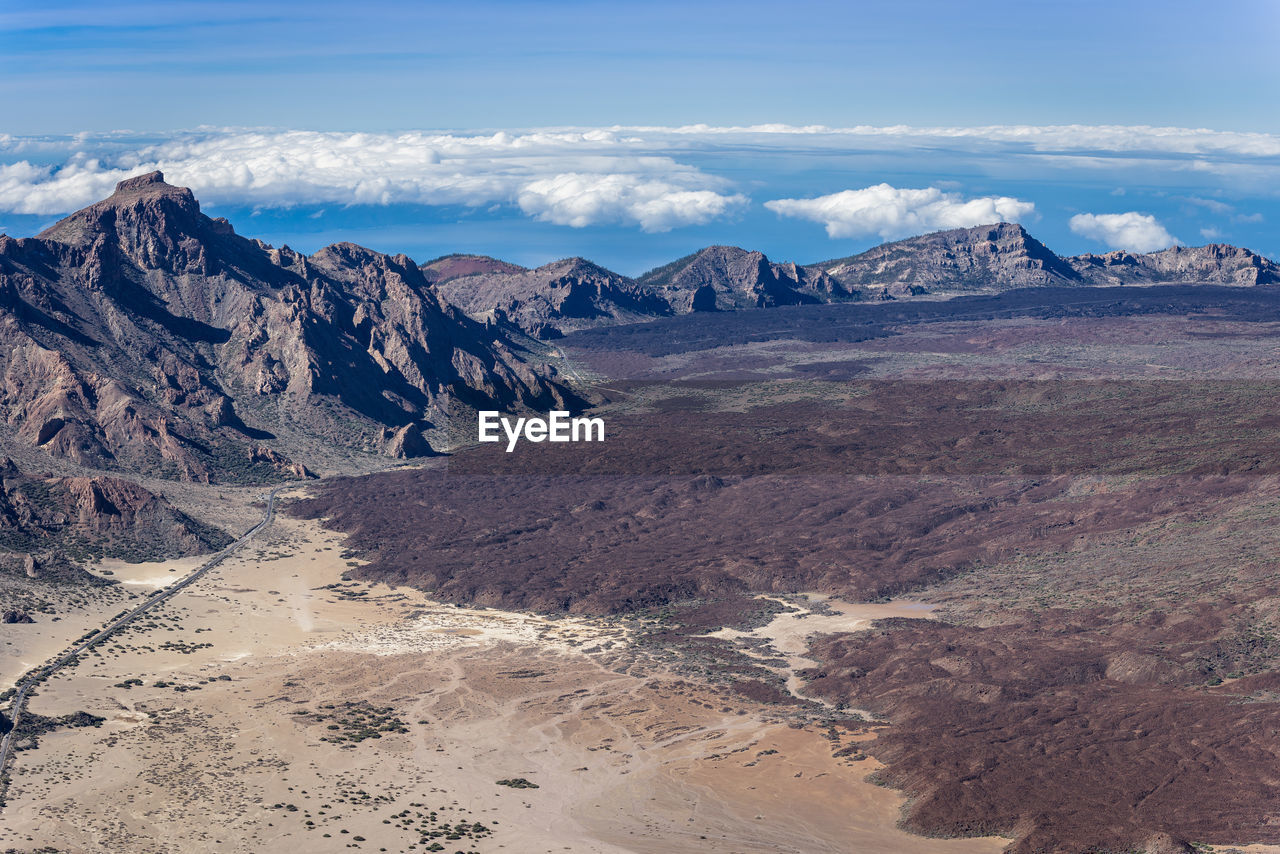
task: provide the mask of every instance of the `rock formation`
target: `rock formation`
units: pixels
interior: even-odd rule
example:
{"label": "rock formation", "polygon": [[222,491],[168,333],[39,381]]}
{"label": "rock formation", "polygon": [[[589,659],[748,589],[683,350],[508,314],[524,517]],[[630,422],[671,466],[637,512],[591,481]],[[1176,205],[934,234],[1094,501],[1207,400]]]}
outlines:
{"label": "rock formation", "polygon": [[1170,283],[1208,283],[1241,286],[1280,285],[1280,265],[1247,249],[1223,244],[1211,244],[1200,247],[1176,247],[1145,254],[1134,254],[1123,251],[1115,251],[1099,255],[1085,254],[1065,259],[1085,281],[1091,284],[1108,285],[1124,285]]}
{"label": "rock formation", "polygon": [[854,256],[810,265],[809,270],[825,273],[845,288],[869,296],[908,296],[931,292],[968,292],[1045,285],[1080,284],[1082,279],[1075,269],[1016,224],[999,224],[944,231],[884,244]]}
{"label": "rock formation", "polygon": [[206,553],[227,544],[231,538],[223,532],[193,520],[160,495],[129,481],[110,477],[37,477],[24,475],[13,468],[0,481],[0,546],[19,561],[23,575],[37,579],[45,574],[36,553],[53,553],[52,573],[56,575],[64,558],[85,559],[101,556],[145,559]]}
{"label": "rock formation", "polygon": [[511,323],[528,334],[541,338],[555,338],[567,332],[588,327],[641,321],[673,313],[665,300],[639,283],[580,258],[569,258],[527,271],[482,273],[454,278],[436,285],[443,298],[476,319]]}
{"label": "rock formation", "polygon": [[714,310],[729,310],[822,302],[849,297],[849,292],[822,270],[772,262],[761,252],[726,246],[712,246],[639,277],[640,284],[652,289],[667,302],[675,313]]}
{"label": "rock formation", "polygon": [[[32,239],[0,238],[0,415],[22,443],[83,466],[138,471],[189,480],[255,481],[295,471],[296,455],[323,445],[378,452],[429,451],[427,443],[382,442],[383,430],[431,432],[455,406],[546,409],[579,403],[548,369],[529,365],[496,328],[487,328],[441,302],[416,264],[403,255],[387,256],[350,244],[337,244],[310,256],[237,236],[227,221],[204,216],[190,190],[168,185],[157,172],[121,182],[111,197],[64,219]],[[264,442],[275,449],[271,456],[252,452]]]}

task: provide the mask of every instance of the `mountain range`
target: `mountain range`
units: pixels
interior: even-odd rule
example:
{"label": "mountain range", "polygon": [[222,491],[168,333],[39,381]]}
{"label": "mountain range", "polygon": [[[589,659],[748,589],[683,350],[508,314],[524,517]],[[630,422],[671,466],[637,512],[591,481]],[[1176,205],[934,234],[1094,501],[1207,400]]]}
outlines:
{"label": "mountain range", "polygon": [[760,252],[727,246],[711,246],[631,279],[580,259],[561,261],[531,270],[482,256],[451,256],[423,265],[443,297],[474,317],[506,319],[530,335],[550,339],[578,329],[688,313],[865,300],[932,298],[1042,286],[1098,286],[1172,284],[1217,284],[1247,287],[1280,284],[1280,265],[1250,250],[1219,243],[1191,248],[1179,246],[1142,255],[1121,251],[1059,257],[1016,223],[996,224],[944,231],[887,243],[856,255],[807,265],[773,262]]}
{"label": "mountain range", "polygon": [[419,265],[405,255],[385,255],[347,242],[308,255],[240,236],[225,219],[205,216],[190,189],[171,186],[157,171],[120,182],[113,195],[26,239],[0,235],[0,430],[10,457],[56,459],[72,469],[137,472],[172,480],[236,483],[298,476],[377,454],[403,458],[434,454],[447,440],[449,418],[479,409],[581,409],[589,401],[556,370],[540,342],[578,330],[647,321],[673,315],[866,300],[927,299],[1041,286],[1144,285],[1173,282],[1260,286],[1280,284],[1280,266],[1248,250],[1219,244],[1141,254],[1058,256],[1016,224],[1003,223],[935,233],[883,245],[857,255],[807,265],[774,262],[758,251],[713,245],[632,279],[576,257],[530,269],[481,255],[450,255]]}

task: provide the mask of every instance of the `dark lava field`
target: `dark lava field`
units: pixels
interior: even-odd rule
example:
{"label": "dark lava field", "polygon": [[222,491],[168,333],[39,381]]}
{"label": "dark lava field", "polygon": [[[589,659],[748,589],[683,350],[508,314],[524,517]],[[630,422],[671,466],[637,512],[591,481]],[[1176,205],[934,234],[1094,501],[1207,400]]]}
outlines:
{"label": "dark lava field", "polygon": [[[885,619],[869,631],[814,638],[804,693],[844,709],[866,709],[889,721],[866,750],[887,765],[876,779],[910,795],[904,826],[930,836],[1008,835],[1017,851],[1122,851],[1155,845],[1280,843],[1280,827],[1267,818],[1280,796],[1280,477],[1280,370],[1274,297],[1205,288],[1191,304],[1170,289],[1104,289],[1068,308],[1043,291],[1031,306],[1012,296],[896,306],[824,306],[674,319],[570,335],[561,342],[569,360],[596,382],[608,438],[601,444],[476,445],[422,467],[327,482],[293,510],[352,535],[349,544],[368,563],[352,570],[357,577],[418,586],[447,601],[550,612],[666,615],[668,644],[695,643],[713,629],[759,619],[758,593],[820,592],[858,603],[895,597],[938,604],[941,619]],[[817,310],[858,316],[858,323],[810,323]],[[802,702],[775,690],[778,703]]]}

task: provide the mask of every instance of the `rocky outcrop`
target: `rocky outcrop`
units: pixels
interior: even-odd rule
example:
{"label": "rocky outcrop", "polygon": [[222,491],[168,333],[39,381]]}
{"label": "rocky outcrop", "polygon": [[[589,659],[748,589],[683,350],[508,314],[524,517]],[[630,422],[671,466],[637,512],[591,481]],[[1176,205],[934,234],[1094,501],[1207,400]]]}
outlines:
{"label": "rocky outcrop", "polygon": [[1038,286],[1101,286],[1167,284],[1171,283],[1252,286],[1280,284],[1280,265],[1247,249],[1220,244],[1197,247],[1177,247],[1141,255],[1122,251],[1060,258],[1016,224],[1000,223],[993,225],[939,232],[889,243],[852,257],[814,264],[806,269],[823,273],[850,290],[868,297],[888,297],[1004,290]]}
{"label": "rocky outcrop", "polygon": [[1223,244],[1211,244],[1200,247],[1176,247],[1144,254],[1115,251],[1099,255],[1085,254],[1065,259],[1085,282],[1100,285],[1132,285],[1174,283],[1206,283],[1244,287],[1280,284],[1280,265],[1247,249]]}
{"label": "rocky outcrop", "polygon": [[474,318],[500,326],[508,322],[530,335],[541,338],[555,338],[576,329],[641,321],[671,314],[672,310],[665,300],[639,283],[580,258],[569,258],[529,270],[475,274],[451,279],[436,286],[443,298]]}
{"label": "rocky outcrop", "polygon": [[849,292],[822,270],[772,262],[762,253],[729,246],[712,246],[641,276],[637,281],[661,296],[676,313],[768,307],[822,302],[849,297]]}
{"label": "rocky outcrop", "polygon": [[999,223],[992,225],[944,231],[884,244],[861,254],[811,265],[809,270],[824,273],[845,288],[868,297],[888,296],[895,297],[937,292],[968,292],[998,290],[1041,285],[1069,285],[1081,283],[1081,277],[1073,267],[1030,235],[1019,224]]}
{"label": "rocky outcrop", "polygon": [[42,578],[46,573],[36,555],[54,556],[50,568],[54,576],[67,559],[81,560],[104,556],[138,559],[148,559],[205,553],[224,546],[232,539],[225,533],[196,522],[159,495],[133,482],[109,477],[40,477],[23,475],[15,469],[7,472],[0,486],[0,546],[18,561],[16,570],[31,578]]}
{"label": "rocky outcrop", "polygon": [[[22,443],[84,466],[128,470],[198,481],[256,481],[294,473],[321,447],[406,454],[406,444],[377,438],[410,426],[427,436],[454,406],[573,408],[581,403],[550,369],[527,364],[498,328],[479,324],[440,300],[417,265],[405,256],[387,256],[350,244],[337,244],[310,256],[237,236],[228,222],[205,217],[190,190],[168,185],[158,172],[121,182],[111,197],[70,216],[31,239],[0,238],[0,413]],[[430,446],[410,441],[407,447],[428,453]]]}
{"label": "rocky outcrop", "polygon": [[3,612],[0,616],[0,623],[7,624],[34,624],[35,620],[25,611],[21,610],[11,609]]}
{"label": "rocky outcrop", "polygon": [[554,338],[577,329],[644,321],[673,314],[815,303],[850,298],[851,294],[825,272],[792,264],[776,264],[761,253],[728,246],[712,246],[632,280],[580,258],[566,259],[531,270],[498,268],[514,266],[479,256],[452,256],[433,263],[437,289],[445,299],[476,319],[497,325],[509,323],[535,337]]}

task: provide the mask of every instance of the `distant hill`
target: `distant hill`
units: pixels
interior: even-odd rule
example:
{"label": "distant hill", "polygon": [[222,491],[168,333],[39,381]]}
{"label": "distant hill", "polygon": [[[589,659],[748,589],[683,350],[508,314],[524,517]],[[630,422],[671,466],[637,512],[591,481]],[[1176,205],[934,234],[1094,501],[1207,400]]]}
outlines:
{"label": "distant hill", "polygon": [[869,296],[886,295],[896,297],[939,291],[950,292],[970,292],[1042,285],[1060,285],[1081,282],[1081,277],[1072,266],[1026,232],[1022,226],[1008,222],[993,225],[943,231],[884,244],[857,255],[810,265],[809,269],[826,274],[847,289]]}
{"label": "distant hill", "polygon": [[464,254],[450,254],[422,264],[419,268],[428,282],[438,284],[460,277],[491,273],[515,273],[526,272],[526,268],[487,256]]}
{"label": "distant hill", "polygon": [[474,318],[496,322],[510,322],[528,334],[542,338],[554,338],[576,329],[640,321],[671,314],[671,306],[656,293],[633,280],[580,258],[569,258],[529,270],[478,272],[442,281],[436,287],[442,297]]}
{"label": "distant hill", "polygon": [[1085,281],[1094,284],[1209,283],[1241,286],[1280,285],[1280,265],[1249,250],[1225,244],[1211,244],[1201,247],[1176,247],[1145,254],[1132,254],[1121,250],[1100,255],[1086,254],[1065,259]]}
{"label": "distant hill", "polygon": [[1280,265],[1246,249],[1220,244],[1197,247],[1175,247],[1142,255],[1122,251],[1066,257],[1056,255],[1017,224],[999,223],[993,225],[943,231],[888,243],[851,257],[813,264],[806,268],[827,275],[850,290],[861,291],[864,296],[885,295],[898,297],[936,293],[990,292],[1033,286],[1186,284],[1220,284],[1244,286],[1280,284]]}
{"label": "distant hill", "polygon": [[663,297],[677,314],[693,311],[729,310],[824,302],[849,297],[850,293],[824,272],[791,264],[774,264],[762,253],[729,246],[712,246],[642,275],[637,282]]}
{"label": "distant hill", "polygon": [[1246,249],[1218,244],[1192,248],[1178,247],[1146,254],[1114,253],[1060,257],[1016,223],[995,224],[942,231],[883,244],[856,255],[807,265],[773,262],[764,253],[731,246],[709,246],[631,279],[575,257],[530,270],[484,256],[464,255],[446,256],[422,267],[443,297],[477,319],[493,322],[507,320],[532,336],[549,338],[588,328],[619,325],[671,315],[852,301],[950,297],[965,294],[990,294],[1020,288],[1172,284],[1219,284],[1245,286],[1280,284],[1280,265]]}

